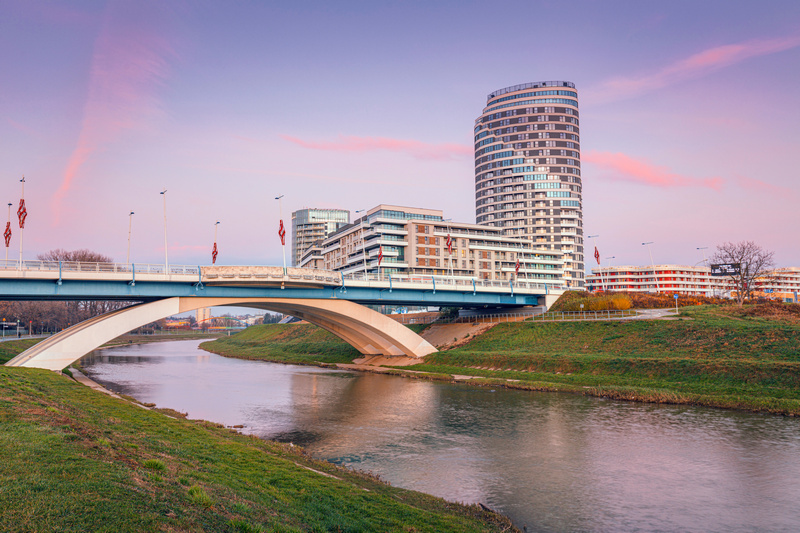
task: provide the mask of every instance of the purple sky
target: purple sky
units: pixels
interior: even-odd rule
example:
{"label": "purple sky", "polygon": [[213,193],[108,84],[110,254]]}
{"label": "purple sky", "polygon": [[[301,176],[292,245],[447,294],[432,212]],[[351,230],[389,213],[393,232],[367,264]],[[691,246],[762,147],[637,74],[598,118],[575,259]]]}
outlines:
{"label": "purple sky", "polygon": [[[208,264],[216,220],[220,220],[219,264],[281,264],[276,195],[284,194],[284,219],[302,207],[370,208],[381,203],[441,209],[456,221],[474,222],[473,124],[492,90],[530,81],[566,80],[575,82],[580,95],[585,234],[595,234],[604,264],[648,264],[644,241],[651,241],[655,263],[695,263],[722,241],[753,240],[776,252],[778,266],[800,266],[800,211],[796,156],[800,147],[800,1],[690,1],[652,2],[630,1],[410,2],[167,2],[163,1],[53,2],[0,0],[0,205],[19,202],[19,178],[26,176],[25,258],[55,248],[89,248],[125,261],[129,211],[133,211],[132,261],[164,262],[161,190],[166,187],[170,264]],[[8,255],[19,256],[18,227]]]}

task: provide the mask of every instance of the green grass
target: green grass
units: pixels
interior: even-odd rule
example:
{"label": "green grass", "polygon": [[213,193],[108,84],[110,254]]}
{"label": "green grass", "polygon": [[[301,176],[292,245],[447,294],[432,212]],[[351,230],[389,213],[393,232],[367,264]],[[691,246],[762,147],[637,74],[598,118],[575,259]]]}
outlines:
{"label": "green grass", "polygon": [[[412,370],[427,372],[430,379],[447,379],[456,374],[479,375],[491,385],[502,384],[510,387],[574,392],[632,400],[703,405],[800,415],[800,326],[796,321],[748,316],[733,306],[707,306],[684,307],[676,320],[501,323],[461,347],[432,354]],[[359,354],[335,336],[309,325],[283,325],[251,328],[240,334],[201,346],[222,355],[288,362],[349,362]]]}
{"label": "green grass", "polygon": [[301,449],[242,435],[212,423],[169,417],[96,392],[56,373],[42,370],[0,367],[0,531],[365,531],[502,531],[510,525],[506,519],[481,511],[479,507],[451,503],[426,495],[389,486],[372,477],[311,459]]}
{"label": "green grass", "polygon": [[201,344],[201,348],[220,355],[248,359],[255,359],[298,364],[337,363],[349,363],[361,355],[357,350],[334,335],[311,324],[270,324],[250,327],[237,334]]}

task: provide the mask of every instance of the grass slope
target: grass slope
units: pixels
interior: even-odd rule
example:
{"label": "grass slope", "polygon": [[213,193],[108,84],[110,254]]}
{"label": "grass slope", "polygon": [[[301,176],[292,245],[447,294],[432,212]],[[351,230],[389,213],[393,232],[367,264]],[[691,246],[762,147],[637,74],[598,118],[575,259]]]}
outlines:
{"label": "grass slope", "polygon": [[[682,309],[680,319],[669,320],[544,323],[502,323],[458,348],[432,354],[412,370],[428,372],[439,377],[465,374],[482,376],[487,384],[539,390],[559,390],[633,400],[704,405],[800,415],[800,320],[796,307],[773,304],[740,308],[729,306],[696,306]],[[310,325],[250,328],[241,334],[201,346],[223,355],[289,362],[348,362],[358,354],[336,337]]]}
{"label": "grass slope", "polygon": [[308,458],[300,449],[238,434],[214,424],[169,417],[165,414],[100,394],[61,375],[38,369],[0,368],[0,531],[221,531],[230,532],[295,531],[501,531],[511,527],[506,519],[474,507],[451,503],[423,494],[391,487],[373,478]]}
{"label": "grass slope", "polygon": [[310,324],[270,324],[250,327],[237,334],[201,344],[201,348],[220,355],[248,359],[255,359],[300,364],[333,363],[349,363],[361,355],[357,350],[331,333]]}

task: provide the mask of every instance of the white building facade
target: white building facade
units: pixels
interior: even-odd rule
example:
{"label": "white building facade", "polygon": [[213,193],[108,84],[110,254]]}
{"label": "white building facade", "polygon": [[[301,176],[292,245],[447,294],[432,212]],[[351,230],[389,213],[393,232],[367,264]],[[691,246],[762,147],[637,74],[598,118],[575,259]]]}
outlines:
{"label": "white building facade", "polygon": [[380,205],[368,211],[366,215],[333,233],[317,246],[310,248],[302,258],[300,266],[340,271],[346,274],[393,275],[428,275],[480,280],[523,280],[540,283],[552,288],[562,288],[564,271],[562,252],[539,245],[526,238],[504,235],[502,228],[473,224],[445,221],[440,210]]}
{"label": "white building facade", "polygon": [[[712,276],[709,267],[668,264],[651,266],[617,266],[592,269],[592,274],[586,277],[587,290],[592,291],[664,292],[690,295],[728,297],[737,289],[730,278]],[[753,291],[756,296],[771,297],[787,301],[796,301],[800,292],[800,268],[790,267],[775,270],[767,276],[755,280]]]}

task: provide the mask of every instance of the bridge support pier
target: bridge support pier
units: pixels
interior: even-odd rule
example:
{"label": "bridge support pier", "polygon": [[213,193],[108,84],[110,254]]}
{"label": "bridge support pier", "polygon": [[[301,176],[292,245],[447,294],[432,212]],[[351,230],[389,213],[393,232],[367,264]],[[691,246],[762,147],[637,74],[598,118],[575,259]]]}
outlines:
{"label": "bridge support pier", "polygon": [[205,307],[220,306],[249,307],[280,312],[302,318],[338,336],[366,355],[423,357],[436,351],[434,347],[411,330],[391,319],[364,306],[346,300],[334,299],[245,298],[175,297],[132,306],[95,317],[71,327],[38,343],[8,362],[5,366],[13,366],[61,370],[103,344],[138,327],[169,316]]}

